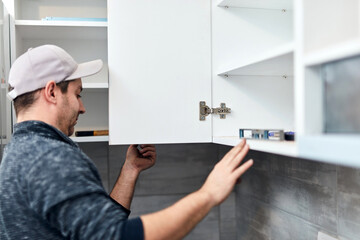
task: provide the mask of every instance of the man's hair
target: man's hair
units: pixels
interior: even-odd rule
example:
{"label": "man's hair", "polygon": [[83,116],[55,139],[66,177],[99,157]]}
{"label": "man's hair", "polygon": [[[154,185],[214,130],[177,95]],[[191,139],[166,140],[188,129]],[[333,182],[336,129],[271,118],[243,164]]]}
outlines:
{"label": "man's hair", "polygon": [[[37,96],[36,98],[36,93],[42,89],[38,89],[24,94],[23,94],[17,97],[13,100],[14,104],[15,111],[17,116],[20,111],[28,109],[38,98]],[[63,94],[67,93],[68,87],[70,81],[63,81],[56,84],[60,89]],[[14,88],[9,85],[9,87],[8,91],[10,92]]]}

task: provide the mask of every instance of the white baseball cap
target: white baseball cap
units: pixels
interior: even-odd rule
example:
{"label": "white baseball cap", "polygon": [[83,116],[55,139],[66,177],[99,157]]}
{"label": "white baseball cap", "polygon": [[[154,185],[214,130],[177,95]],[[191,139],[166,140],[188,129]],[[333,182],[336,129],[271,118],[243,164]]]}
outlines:
{"label": "white baseball cap", "polygon": [[102,60],[96,60],[79,64],[63,49],[54,45],[45,45],[34,48],[31,48],[25,53],[15,60],[11,68],[9,75],[9,85],[14,88],[8,93],[8,97],[12,100],[21,95],[45,87],[48,82],[53,80],[57,83],[62,81],[73,80],[98,73],[102,68],[103,64]]}

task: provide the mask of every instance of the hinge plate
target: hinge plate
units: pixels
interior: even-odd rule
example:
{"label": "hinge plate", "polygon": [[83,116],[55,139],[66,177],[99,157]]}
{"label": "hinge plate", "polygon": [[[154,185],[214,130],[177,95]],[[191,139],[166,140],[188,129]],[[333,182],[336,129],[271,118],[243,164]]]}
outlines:
{"label": "hinge plate", "polygon": [[200,121],[205,121],[207,116],[210,114],[216,114],[220,115],[220,119],[226,119],[226,115],[230,113],[231,113],[231,108],[226,107],[226,103],[221,103],[219,108],[211,108],[207,106],[205,101],[200,101],[199,110],[199,115]]}

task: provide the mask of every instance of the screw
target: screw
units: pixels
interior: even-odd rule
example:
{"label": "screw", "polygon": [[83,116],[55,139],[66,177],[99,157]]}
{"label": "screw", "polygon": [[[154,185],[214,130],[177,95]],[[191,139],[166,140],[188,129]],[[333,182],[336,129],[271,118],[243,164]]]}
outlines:
{"label": "screw", "polygon": [[282,11],[284,14],[287,10],[286,9],[282,9]]}
{"label": "screw", "polygon": [[224,77],[228,78],[230,76],[228,74],[224,74]]}

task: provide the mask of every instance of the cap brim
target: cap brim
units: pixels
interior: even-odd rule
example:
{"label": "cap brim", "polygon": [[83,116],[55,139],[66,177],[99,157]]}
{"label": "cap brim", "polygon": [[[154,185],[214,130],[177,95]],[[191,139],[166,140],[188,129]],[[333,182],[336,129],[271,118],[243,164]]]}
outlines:
{"label": "cap brim", "polygon": [[68,77],[64,80],[72,80],[89,76],[93,75],[97,73],[102,69],[103,65],[103,64],[102,60],[95,60],[93,61],[87,62],[79,64],[78,65],[78,66],[74,73],[73,73]]}

